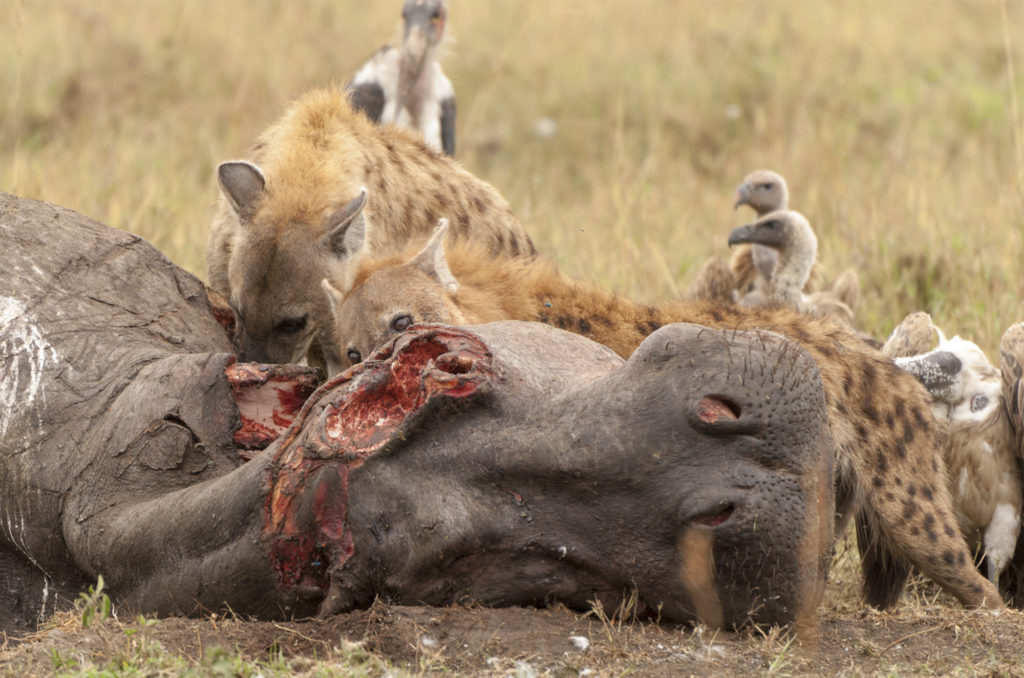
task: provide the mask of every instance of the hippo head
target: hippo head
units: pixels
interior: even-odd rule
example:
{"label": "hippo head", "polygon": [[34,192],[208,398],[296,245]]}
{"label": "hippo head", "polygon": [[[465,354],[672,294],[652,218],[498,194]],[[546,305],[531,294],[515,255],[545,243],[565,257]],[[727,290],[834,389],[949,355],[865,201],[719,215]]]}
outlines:
{"label": "hippo head", "polygon": [[831,551],[833,520],[832,449],[820,380],[813,362],[801,348],[774,333],[721,331],[681,323],[657,330],[624,362],[599,344],[545,325],[509,321],[460,329],[444,326],[415,326],[319,389],[279,444],[269,470],[264,532],[281,587],[318,602],[323,614],[370,604],[377,596],[396,603],[446,604],[469,600],[491,605],[540,604],[556,600],[584,610],[598,601],[610,610],[635,591],[639,611],[670,620],[699,620],[714,626],[734,627],[749,622],[785,623],[809,618],[821,599]]}

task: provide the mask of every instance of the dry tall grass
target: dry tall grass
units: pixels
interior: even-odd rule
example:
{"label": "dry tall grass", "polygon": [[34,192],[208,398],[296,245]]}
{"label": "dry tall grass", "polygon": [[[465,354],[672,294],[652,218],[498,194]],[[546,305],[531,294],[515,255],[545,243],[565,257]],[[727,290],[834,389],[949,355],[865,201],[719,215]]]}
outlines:
{"label": "dry tall grass", "polygon": [[[862,273],[864,329],[882,336],[910,310],[929,310],[940,325],[978,341],[992,356],[1003,328],[1024,317],[1019,266],[1024,260],[1024,8],[1023,0],[902,2],[547,0],[450,0],[450,48],[444,62],[459,95],[460,160],[503,192],[542,248],[574,273],[650,301],[679,293],[709,254],[727,254],[726,233],[750,216],[731,211],[732,188],[747,171],[766,165],[790,179],[793,204],[816,224],[826,275],[852,265]],[[141,234],[191,271],[201,275],[209,208],[216,195],[213,168],[220,161],[240,155],[258,132],[278,116],[292,97],[312,86],[346,79],[398,26],[399,1],[337,0],[148,0],[6,0],[0,8],[0,190],[67,205],[109,224]],[[534,128],[544,116],[558,122],[557,135],[543,139]]]}

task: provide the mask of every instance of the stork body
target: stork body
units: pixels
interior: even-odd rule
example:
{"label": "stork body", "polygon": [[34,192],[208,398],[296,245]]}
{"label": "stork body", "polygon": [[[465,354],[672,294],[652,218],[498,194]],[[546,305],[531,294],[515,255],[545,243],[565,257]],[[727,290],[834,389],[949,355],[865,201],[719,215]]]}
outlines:
{"label": "stork body", "polygon": [[455,98],[453,86],[436,59],[436,52],[444,32],[446,12],[443,0],[407,0],[403,9],[404,29],[402,47],[384,46],[361,67],[347,87],[351,104],[377,123],[402,126],[419,132],[429,146],[450,156],[455,154]]}

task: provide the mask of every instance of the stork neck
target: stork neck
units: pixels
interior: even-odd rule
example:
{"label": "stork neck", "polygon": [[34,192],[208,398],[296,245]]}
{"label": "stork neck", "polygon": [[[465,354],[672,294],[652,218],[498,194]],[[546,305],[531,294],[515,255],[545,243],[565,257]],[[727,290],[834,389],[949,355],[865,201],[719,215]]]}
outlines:
{"label": "stork neck", "polygon": [[403,50],[399,74],[399,78],[397,90],[397,110],[401,111],[405,107],[416,118],[422,103],[423,93],[426,89],[432,68],[434,47],[430,46],[421,54],[408,50]]}

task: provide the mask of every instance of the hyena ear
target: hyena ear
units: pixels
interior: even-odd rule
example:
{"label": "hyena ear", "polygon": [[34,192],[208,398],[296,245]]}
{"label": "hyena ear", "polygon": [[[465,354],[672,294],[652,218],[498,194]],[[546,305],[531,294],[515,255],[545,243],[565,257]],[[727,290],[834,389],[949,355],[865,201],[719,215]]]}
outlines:
{"label": "hyena ear", "polygon": [[445,255],[443,242],[448,226],[448,220],[442,217],[424,248],[409,263],[423,271],[440,283],[446,292],[452,294],[458,291],[458,283],[448,267]]}
{"label": "hyena ear", "polygon": [[265,178],[261,170],[254,164],[244,161],[230,161],[221,163],[218,167],[217,173],[219,185],[238,215],[244,219],[251,216],[264,193],[266,184]]}
{"label": "hyena ear", "polygon": [[344,293],[332,285],[328,278],[324,278],[321,283],[322,288],[327,295],[331,305],[332,313],[336,314],[344,299]]}
{"label": "hyena ear", "polygon": [[359,195],[329,217],[324,238],[329,250],[340,258],[350,258],[357,252],[364,248],[366,244],[366,223],[364,212],[368,193],[365,186],[360,188]]}

